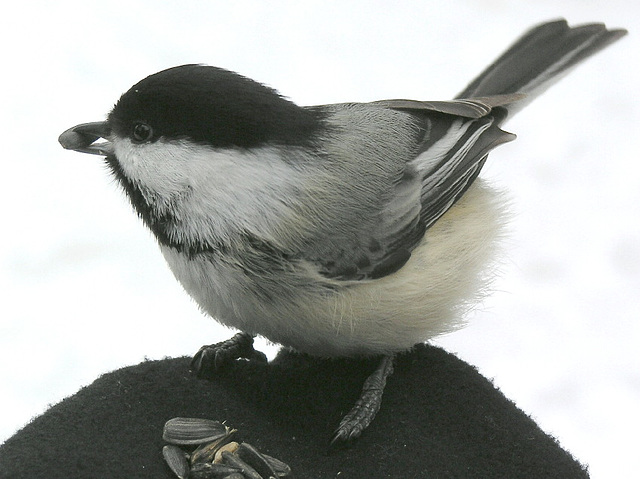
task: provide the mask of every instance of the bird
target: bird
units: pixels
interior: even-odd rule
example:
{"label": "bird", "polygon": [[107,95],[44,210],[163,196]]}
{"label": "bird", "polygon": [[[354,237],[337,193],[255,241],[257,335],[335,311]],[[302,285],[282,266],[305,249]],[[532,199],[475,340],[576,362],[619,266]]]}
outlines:
{"label": "bird", "polygon": [[507,215],[504,196],[478,177],[490,151],[516,137],[500,128],[512,116],[584,60],[624,36],[626,31],[595,23],[570,27],[564,18],[537,25],[527,31],[451,101],[424,101],[400,99],[300,106],[264,84],[223,68],[199,64],[179,65],[148,76],[123,93],[104,121],[78,124],[62,133],[58,140],[65,149],[102,156],[145,225],[151,230],[173,275],[206,315],[239,332],[233,338],[200,348],[190,365],[196,375],[219,370],[237,359],[267,360],[253,345],[255,335],[308,355],[323,357],[376,357],[379,364],[365,380],[361,394],[335,430],[330,444],[352,443],[371,424],[381,405],[387,378],[392,374],[395,355],[464,325],[463,316],[486,294],[495,273],[496,253]]}

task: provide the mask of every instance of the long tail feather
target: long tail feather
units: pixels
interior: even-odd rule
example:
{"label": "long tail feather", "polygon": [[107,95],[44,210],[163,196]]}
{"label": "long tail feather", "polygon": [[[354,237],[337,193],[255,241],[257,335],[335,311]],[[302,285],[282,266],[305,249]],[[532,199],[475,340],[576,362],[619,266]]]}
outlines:
{"label": "long tail feather", "polygon": [[521,93],[526,94],[523,98],[508,105],[506,108],[510,117],[560,79],[579,63],[628,33],[623,29],[607,29],[604,24],[595,23],[570,28],[565,20],[558,20],[537,26],[526,33],[492,64],[488,67],[460,93],[456,97],[457,99]]}

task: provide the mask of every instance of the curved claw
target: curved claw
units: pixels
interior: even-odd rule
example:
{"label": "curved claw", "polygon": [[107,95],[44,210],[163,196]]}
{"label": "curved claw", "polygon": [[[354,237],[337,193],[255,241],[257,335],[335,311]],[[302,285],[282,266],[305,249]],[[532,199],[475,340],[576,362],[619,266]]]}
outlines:
{"label": "curved claw", "polygon": [[380,408],[382,402],[382,398],[387,379],[393,372],[393,367],[394,355],[388,355],[383,357],[375,371],[366,379],[363,386],[361,395],[356,402],[353,408],[344,416],[332,437],[330,444],[330,448],[335,448],[342,445],[348,445],[357,439],[373,420]]}
{"label": "curved claw", "polygon": [[253,344],[253,336],[247,333],[241,332],[229,339],[215,344],[202,346],[194,356],[190,364],[190,369],[196,376],[201,378],[218,371],[233,360],[242,358],[267,363],[267,358],[263,353],[254,349]]}

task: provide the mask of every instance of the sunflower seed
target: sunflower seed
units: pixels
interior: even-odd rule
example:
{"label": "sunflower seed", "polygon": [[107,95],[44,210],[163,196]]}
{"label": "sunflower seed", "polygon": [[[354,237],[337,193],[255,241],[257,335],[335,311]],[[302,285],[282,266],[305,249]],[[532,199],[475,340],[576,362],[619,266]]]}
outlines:
{"label": "sunflower seed", "polygon": [[270,464],[277,474],[279,478],[286,478],[290,476],[292,472],[290,466],[283,462],[278,459],[263,453],[262,454],[264,457]]}
{"label": "sunflower seed", "polygon": [[242,469],[233,466],[222,464],[198,463],[191,468],[189,479],[224,479],[235,473],[241,473]]}
{"label": "sunflower seed", "polygon": [[185,453],[181,449],[176,446],[168,445],[163,447],[162,453],[167,464],[174,474],[180,479],[186,479],[189,475],[189,465],[187,461]]}
{"label": "sunflower seed", "polygon": [[246,479],[266,479],[261,476],[255,469],[240,458],[235,454],[226,451],[222,453],[222,459],[224,462],[224,464],[240,469],[242,473]]}
{"label": "sunflower seed", "polygon": [[277,474],[268,461],[255,447],[245,442],[243,442],[238,448],[236,452],[237,456],[252,467],[265,479],[277,479]]}
{"label": "sunflower seed", "polygon": [[177,417],[165,422],[163,438],[171,444],[163,447],[163,455],[169,467],[178,479],[276,479],[291,478],[292,470],[287,464],[273,457],[263,454],[250,444],[230,441],[237,431],[217,421],[194,418]]}
{"label": "sunflower seed", "polygon": [[190,461],[192,465],[201,462],[214,462],[214,458],[219,450],[227,444],[228,444],[234,434],[238,430],[232,429],[228,429],[228,434],[217,440],[208,443],[202,444],[196,448],[191,455]]}
{"label": "sunflower seed", "polygon": [[196,445],[214,441],[224,437],[229,434],[229,428],[218,421],[214,421],[205,419],[177,417],[169,420],[165,424],[163,434],[163,439],[171,444],[182,445]]}
{"label": "sunflower seed", "polygon": [[224,445],[217,450],[215,454],[213,462],[218,463],[222,462],[222,452],[226,452],[225,451],[233,453],[238,449],[239,445],[237,442],[232,441]]}

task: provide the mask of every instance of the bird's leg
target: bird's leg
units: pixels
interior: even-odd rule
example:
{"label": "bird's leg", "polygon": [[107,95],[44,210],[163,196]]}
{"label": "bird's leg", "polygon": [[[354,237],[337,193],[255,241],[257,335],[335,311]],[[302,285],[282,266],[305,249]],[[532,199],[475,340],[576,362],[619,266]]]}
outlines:
{"label": "bird's leg", "polygon": [[342,419],[331,440],[331,446],[348,443],[359,437],[375,417],[381,405],[383,392],[385,387],[387,378],[393,373],[393,369],[394,355],[388,355],[383,357],[375,371],[365,380],[361,394],[354,406]]}
{"label": "bird's leg", "polygon": [[219,369],[233,360],[242,358],[252,360],[257,360],[263,362],[267,362],[266,356],[261,352],[254,349],[253,344],[254,336],[248,333],[240,332],[229,339],[215,344],[202,346],[194,356],[190,365],[190,369],[198,377],[204,377],[209,373],[218,371]]}

